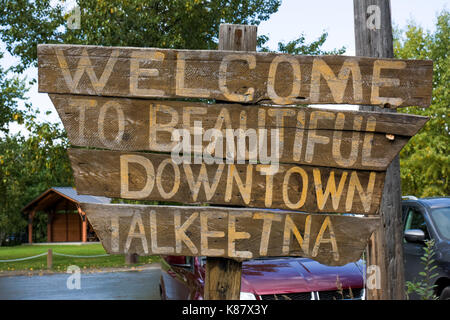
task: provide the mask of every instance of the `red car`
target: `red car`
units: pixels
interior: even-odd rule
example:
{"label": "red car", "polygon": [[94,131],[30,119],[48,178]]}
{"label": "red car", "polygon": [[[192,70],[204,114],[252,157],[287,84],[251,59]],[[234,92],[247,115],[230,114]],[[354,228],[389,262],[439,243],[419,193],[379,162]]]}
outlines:
{"label": "red car", "polygon": [[[244,262],[242,266],[241,300],[326,300],[365,299],[364,280],[364,265],[362,261],[339,267],[326,266],[307,258],[287,257],[278,257],[252,260]],[[203,292],[205,276],[205,257],[164,256],[162,260],[162,273],[160,281],[160,291],[162,299],[188,300],[192,299],[196,300],[203,299]]]}

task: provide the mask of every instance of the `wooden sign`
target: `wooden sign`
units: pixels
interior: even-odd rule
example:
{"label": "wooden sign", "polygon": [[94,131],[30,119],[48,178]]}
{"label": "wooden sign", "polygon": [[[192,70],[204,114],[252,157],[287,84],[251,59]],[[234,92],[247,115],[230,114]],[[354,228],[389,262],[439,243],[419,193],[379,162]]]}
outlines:
{"label": "wooden sign", "polygon": [[253,103],[269,100],[275,104],[352,104],[375,105],[392,108],[408,106],[429,107],[431,100],[432,76],[432,61],[387,59],[343,56],[307,56],[267,53],[225,51],[179,50],[147,48],[108,47],[46,44],[38,46],[38,75],[40,92],[108,96],[157,98],[201,98],[243,103]]}
{"label": "wooden sign", "polygon": [[385,176],[385,171],[376,171],[348,170],[287,164],[272,165],[250,164],[191,164],[175,163],[170,155],[160,154],[79,149],[70,149],[69,153],[78,193],[127,199],[172,201],[176,202],[197,204],[204,203],[265,208],[275,208],[314,212],[324,212],[377,214]]}
{"label": "wooden sign", "polygon": [[[193,207],[82,204],[83,208],[107,251],[113,253],[157,254],[220,257],[242,260],[268,256],[304,256],[329,265],[342,265],[359,259],[369,237],[379,223],[379,209],[387,167],[405,144],[426,122],[428,118],[411,115],[329,110],[292,105],[319,104],[363,104],[394,108],[406,106],[428,107],[431,101],[432,61],[427,61],[335,56],[304,56],[270,53],[157,49],[66,45],[38,45],[39,92],[48,92],[62,120],[72,146],[69,153],[78,193],[136,200],[154,200],[188,204],[211,204],[231,207]],[[204,99],[200,102],[186,101],[186,98]],[[213,99],[234,103],[213,103]],[[356,217],[344,213],[365,215]]]}
{"label": "wooden sign", "polygon": [[257,209],[244,209],[213,207],[194,207],[97,204],[81,203],[82,209],[87,215],[102,243],[108,253],[137,253],[141,255],[150,255],[154,254],[195,256],[224,257],[241,260],[272,256],[298,256],[309,257],[328,265],[342,265],[359,259],[366,245],[367,239],[377,226],[379,221],[378,217],[364,218],[339,215],[312,214],[284,211],[272,211]]}
{"label": "wooden sign", "polygon": [[[238,160],[237,148],[242,142],[245,146],[245,152],[241,152],[243,160],[261,161],[264,155],[272,160],[275,151],[279,162],[331,167],[336,168],[371,170],[384,170],[407,142],[424,124],[428,118],[414,115],[375,113],[352,111],[341,111],[299,107],[250,106],[237,104],[210,104],[195,102],[150,100],[50,94],[52,100],[67,131],[71,144],[77,146],[103,148],[114,150],[170,152],[177,148],[184,153],[176,144],[183,146],[187,138],[190,149],[187,154],[204,153],[213,145],[214,152],[209,154],[213,157],[230,159],[230,153],[234,161]],[[176,132],[180,138],[178,142],[173,140]],[[273,148],[275,136],[278,149]],[[251,141],[256,148],[252,150],[249,145]],[[216,141],[219,132],[221,141]],[[198,141],[199,149],[194,145]]]}

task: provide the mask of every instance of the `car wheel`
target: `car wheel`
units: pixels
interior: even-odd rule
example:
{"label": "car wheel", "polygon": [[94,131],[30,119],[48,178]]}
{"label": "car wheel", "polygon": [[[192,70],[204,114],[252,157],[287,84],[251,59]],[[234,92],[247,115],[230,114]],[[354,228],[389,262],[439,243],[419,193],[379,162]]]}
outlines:
{"label": "car wheel", "polygon": [[450,300],[450,286],[446,286],[448,287],[445,287],[442,291],[439,299],[442,300]]}

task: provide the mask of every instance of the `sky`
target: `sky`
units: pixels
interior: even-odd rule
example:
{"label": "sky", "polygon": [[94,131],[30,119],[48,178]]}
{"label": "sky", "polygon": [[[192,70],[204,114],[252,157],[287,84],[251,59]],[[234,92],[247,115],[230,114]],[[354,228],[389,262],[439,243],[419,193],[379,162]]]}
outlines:
{"label": "sky", "polygon": [[[282,4],[277,13],[273,14],[269,20],[261,23],[258,29],[258,34],[264,34],[269,36],[269,45],[271,49],[276,49],[279,41],[286,42],[298,38],[301,33],[304,33],[308,42],[310,42],[318,38],[324,31],[328,32],[328,38],[324,45],[323,49],[328,50],[336,48],[346,47],[346,55],[355,55],[354,34],[353,0],[283,0]],[[427,30],[434,30],[435,23],[437,14],[445,8],[450,9],[450,0],[391,0],[391,15],[394,26],[405,27],[409,21],[413,20]]]}
{"label": "sky", "polygon": [[[286,42],[296,39],[303,33],[308,43],[317,39],[324,31],[328,32],[328,38],[322,49],[329,50],[345,46],[346,50],[345,55],[354,55],[355,51],[354,41],[353,8],[353,0],[283,0],[278,12],[272,15],[269,20],[261,23],[258,28],[258,35],[264,34],[270,37],[267,44],[272,50],[276,50],[278,42]],[[412,19],[426,30],[433,31],[438,13],[445,9],[450,10],[450,0],[391,0],[391,12],[393,25],[403,29]],[[37,84],[30,88],[28,96],[34,107],[40,109],[41,113],[38,119],[56,122],[61,122],[47,94],[37,92]],[[17,59],[6,54],[0,63],[4,68],[17,63]],[[37,68],[29,68],[26,72],[27,79],[37,78]],[[5,51],[5,45],[0,42],[0,50]],[[16,126],[11,128],[13,132],[21,129]],[[51,115],[46,115],[45,111],[52,111]]]}

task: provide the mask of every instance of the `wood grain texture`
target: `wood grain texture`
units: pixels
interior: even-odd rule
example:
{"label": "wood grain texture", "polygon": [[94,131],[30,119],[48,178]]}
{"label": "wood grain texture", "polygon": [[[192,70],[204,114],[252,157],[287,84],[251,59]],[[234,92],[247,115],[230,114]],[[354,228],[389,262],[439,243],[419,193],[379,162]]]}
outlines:
{"label": "wood grain texture", "polygon": [[76,45],[60,45],[47,44],[38,46],[38,76],[40,92],[81,94],[107,96],[175,98],[204,98],[235,102],[252,103],[270,100],[276,104],[357,104],[378,105],[392,108],[408,106],[428,107],[431,101],[432,75],[432,61],[418,60],[404,60],[358,57],[334,56],[297,56],[274,53],[262,53],[227,51],[181,50],[146,48],[108,47]]}
{"label": "wood grain texture", "polygon": [[[341,111],[299,107],[285,107],[251,106],[236,104],[210,104],[195,102],[167,101],[50,94],[50,98],[55,106],[67,132],[71,144],[75,146],[105,148],[114,150],[170,152],[176,144],[172,137],[173,130],[190,130],[191,149],[194,154],[194,126],[199,124],[202,140],[203,152],[213,138],[205,139],[204,135],[207,130],[214,129],[220,130],[224,139],[226,138],[226,129],[254,130],[254,135],[258,142],[262,134],[267,134],[267,151],[271,155],[272,135],[277,135],[279,142],[279,152],[278,161],[282,163],[293,163],[341,168],[369,170],[384,170],[407,142],[425,123],[429,118],[415,115],[375,113],[352,111]],[[225,157],[227,145],[224,140],[221,154]],[[246,150],[249,150],[249,138],[245,139]],[[234,137],[234,147],[238,142],[238,138]],[[244,159],[249,160],[248,152]]]}
{"label": "wood grain texture", "polygon": [[355,49],[357,56],[387,58],[394,58],[392,30],[392,24],[390,10],[390,0],[356,0],[353,1],[354,13]]}
{"label": "wood grain texture", "polygon": [[218,50],[246,51],[251,51],[256,52],[257,42],[257,26],[253,25],[222,24],[221,24],[219,28],[219,43]]}
{"label": "wood grain texture", "polygon": [[[225,299],[237,300],[240,299],[241,285],[242,263],[231,259],[223,258],[207,257],[206,262],[204,295],[206,299],[220,300]],[[219,50],[248,51],[256,51],[257,37],[257,26],[221,24],[219,28]]]}
{"label": "wood grain texture", "polygon": [[359,259],[370,235],[378,224],[378,217],[357,217],[340,215],[310,214],[288,211],[274,211],[258,209],[245,209],[214,207],[195,207],[94,204],[82,203],[82,208],[95,229],[106,251],[113,254],[135,253],[141,256],[156,254],[219,257],[231,258],[239,261],[268,256],[298,256],[309,257],[321,263],[329,265],[342,265]]}
{"label": "wood grain texture", "polygon": [[206,262],[204,296],[205,300],[240,300],[240,294],[242,270],[242,262],[226,258],[208,257]]}
{"label": "wood grain texture", "polygon": [[[370,286],[367,290],[367,300],[387,300],[392,299],[401,300],[405,299],[405,285],[403,251],[403,228],[401,204],[401,186],[399,157],[397,155],[387,169],[382,199],[380,206],[381,221],[380,226],[373,234],[368,244],[367,264],[377,266],[379,274],[377,274],[379,280],[376,286]],[[394,57],[390,0],[354,0],[355,49],[357,55],[361,56],[390,58]],[[387,112],[395,110],[382,109],[364,105],[359,108],[366,111]],[[373,28],[373,23],[378,21],[378,27]],[[367,27],[372,24],[372,28]]]}
{"label": "wood grain texture", "polygon": [[385,176],[385,172],[365,171],[358,171],[296,165],[280,164],[277,171],[270,172],[269,165],[237,164],[175,164],[169,155],[161,154],[75,149],[70,149],[69,154],[78,193],[110,197],[141,200],[157,200],[196,204],[205,203],[239,206],[275,208],[316,212],[340,212],[370,214],[377,214]]}

